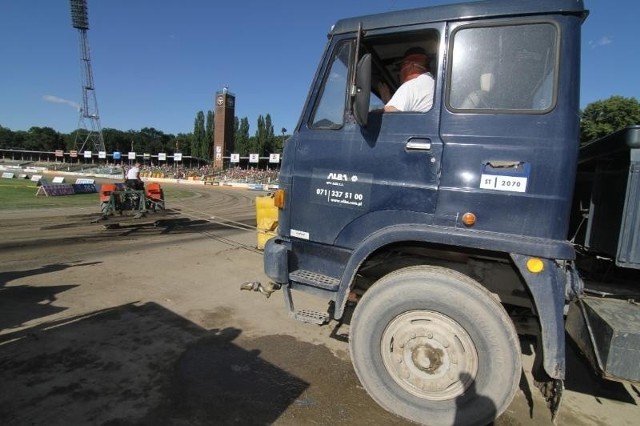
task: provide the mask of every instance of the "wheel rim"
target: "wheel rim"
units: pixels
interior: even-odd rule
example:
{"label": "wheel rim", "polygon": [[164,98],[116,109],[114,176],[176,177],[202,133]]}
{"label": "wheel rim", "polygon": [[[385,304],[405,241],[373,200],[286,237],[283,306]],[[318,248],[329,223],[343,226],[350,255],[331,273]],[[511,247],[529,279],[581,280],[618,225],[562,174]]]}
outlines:
{"label": "wheel rim", "polygon": [[398,385],[408,392],[418,397],[430,400],[446,400],[461,395],[475,379],[478,368],[478,360],[477,351],[472,339],[462,326],[445,315],[433,311],[421,310],[406,312],[394,318],[389,324],[383,334],[381,342],[381,352],[385,368]]}

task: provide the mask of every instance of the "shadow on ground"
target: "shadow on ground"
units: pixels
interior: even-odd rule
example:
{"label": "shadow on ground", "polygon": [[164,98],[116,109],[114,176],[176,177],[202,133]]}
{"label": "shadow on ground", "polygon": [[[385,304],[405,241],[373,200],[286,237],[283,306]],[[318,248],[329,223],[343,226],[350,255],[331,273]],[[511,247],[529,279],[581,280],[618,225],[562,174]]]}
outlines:
{"label": "shadow on ground", "polygon": [[566,389],[584,394],[591,395],[599,402],[601,398],[623,402],[627,404],[634,404],[634,398],[629,393],[622,383],[606,379],[596,374],[594,370],[567,334],[567,371],[565,385]]}
{"label": "shadow on ground", "polygon": [[58,313],[67,309],[66,307],[57,306],[53,304],[57,299],[58,294],[78,286],[72,285],[30,286],[26,285],[7,286],[12,281],[27,277],[61,271],[71,267],[93,265],[101,262],[83,263],[58,263],[41,266],[32,269],[19,271],[0,272],[0,330],[13,328],[29,321]]}
{"label": "shadow on ground", "polygon": [[171,420],[193,424],[214,422],[228,424],[272,424],[290,404],[307,388],[308,384],[261,359],[259,350],[247,351],[232,343],[240,334],[240,330],[231,328],[207,331],[154,303],[130,304],[86,315],[49,323],[0,337],[0,380],[2,387],[0,398],[0,423],[4,425],[15,424],[132,424],[143,423],[166,424]]}
{"label": "shadow on ground", "polygon": [[[42,424],[55,425],[86,424],[128,425],[194,425],[322,424],[407,424],[378,407],[359,386],[349,362],[338,359],[324,346],[296,341],[293,337],[278,335],[249,339],[242,336],[242,331],[232,327],[207,330],[155,303],[133,303],[84,315],[46,323],[0,336],[0,425]],[[219,323],[231,324],[228,311],[221,311],[216,317]]]}

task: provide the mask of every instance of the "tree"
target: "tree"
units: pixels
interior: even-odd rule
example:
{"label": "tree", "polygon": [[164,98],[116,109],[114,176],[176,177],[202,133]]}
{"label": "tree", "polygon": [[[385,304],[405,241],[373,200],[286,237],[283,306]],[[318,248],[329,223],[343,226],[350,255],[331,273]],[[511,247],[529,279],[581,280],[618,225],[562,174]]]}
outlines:
{"label": "tree", "polygon": [[7,128],[0,126],[0,148],[10,149],[15,146],[21,146],[15,143],[15,139],[14,132]]}
{"label": "tree", "polygon": [[613,96],[608,99],[594,102],[589,104],[581,113],[581,142],[584,143],[599,138],[633,124],[640,124],[640,104],[635,97],[627,98],[620,96]]}
{"label": "tree", "polygon": [[210,160],[212,157],[211,147],[213,146],[214,138],[214,129],[215,125],[214,118],[214,111],[207,111],[206,122],[205,137],[203,143],[202,150],[202,158],[205,160]]}
{"label": "tree", "polygon": [[180,152],[184,155],[196,156],[192,153],[192,148],[195,144],[193,141],[193,134],[191,133],[186,134],[180,133],[170,142],[172,145],[167,146],[167,152]]}
{"label": "tree", "polygon": [[271,153],[275,152],[276,144],[274,130],[270,114],[267,114],[265,118],[265,136],[266,134],[264,145],[263,155],[267,156]]}
{"label": "tree", "polygon": [[168,138],[162,131],[157,130],[154,128],[148,128],[146,127],[140,130],[140,138],[142,142],[142,153],[156,154],[163,151],[166,142]]}
{"label": "tree", "polygon": [[27,150],[42,151],[53,151],[56,149],[62,148],[64,144],[64,139],[53,129],[49,127],[31,127],[25,136],[25,139],[23,143],[23,148]]}
{"label": "tree", "polygon": [[199,111],[196,116],[194,124],[194,129],[192,143],[192,147],[191,151],[193,156],[199,158],[203,158],[203,154],[202,150],[203,142],[206,136],[205,127],[205,120],[203,111]]}
{"label": "tree", "polygon": [[274,133],[270,115],[268,114],[264,118],[261,114],[258,118],[257,127],[255,138],[250,146],[252,153],[257,153],[261,156],[268,155],[273,150],[274,144]]}
{"label": "tree", "polygon": [[138,153],[143,152],[142,146],[143,142],[139,132],[133,130],[129,130],[124,132],[125,138],[127,142],[125,144],[123,148],[124,152],[132,151]]}
{"label": "tree", "polygon": [[238,120],[236,116],[235,121],[234,144],[236,154],[237,152],[241,156],[245,156],[249,154],[249,142],[250,138],[249,133],[249,128],[250,128],[248,120],[246,117]]}
{"label": "tree", "polygon": [[265,132],[264,117],[261,115],[259,115],[257,121],[257,129],[255,132],[254,137],[250,139],[249,144],[249,149],[250,153],[256,153],[260,154],[264,144]]}
{"label": "tree", "polygon": [[122,152],[127,152],[130,146],[130,140],[128,140],[124,132],[116,129],[108,128],[103,128],[102,132],[105,145],[105,149],[109,152],[117,151]]}
{"label": "tree", "polygon": [[[63,145],[59,148],[68,151],[75,150],[76,146],[75,144],[76,140],[76,135],[75,131],[69,134],[63,134],[62,137],[63,141]],[[109,150],[106,151],[110,152]]]}

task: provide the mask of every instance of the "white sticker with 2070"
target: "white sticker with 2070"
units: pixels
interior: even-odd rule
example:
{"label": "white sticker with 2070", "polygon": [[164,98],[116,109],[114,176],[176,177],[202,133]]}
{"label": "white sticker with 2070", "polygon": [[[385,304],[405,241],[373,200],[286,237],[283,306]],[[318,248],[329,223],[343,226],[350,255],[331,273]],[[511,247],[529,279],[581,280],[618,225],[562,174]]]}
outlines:
{"label": "white sticker with 2070", "polygon": [[516,177],[503,175],[481,174],[480,189],[488,189],[501,191],[520,192],[526,192],[526,189],[528,181],[528,177]]}

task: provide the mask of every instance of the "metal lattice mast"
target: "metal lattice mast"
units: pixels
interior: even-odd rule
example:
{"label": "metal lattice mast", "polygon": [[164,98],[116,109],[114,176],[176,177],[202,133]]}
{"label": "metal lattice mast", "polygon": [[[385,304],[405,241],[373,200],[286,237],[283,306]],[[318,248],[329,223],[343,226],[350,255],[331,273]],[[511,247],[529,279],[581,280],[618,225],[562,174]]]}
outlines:
{"label": "metal lattice mast", "polygon": [[105,151],[104,141],[99,116],[91,65],[90,52],[87,34],[89,28],[87,8],[86,0],[70,0],[72,24],[79,32],[80,51],[82,82],[82,103],[80,111],[80,117],[75,140],[75,146],[77,151],[81,152],[87,149],[93,151]]}

